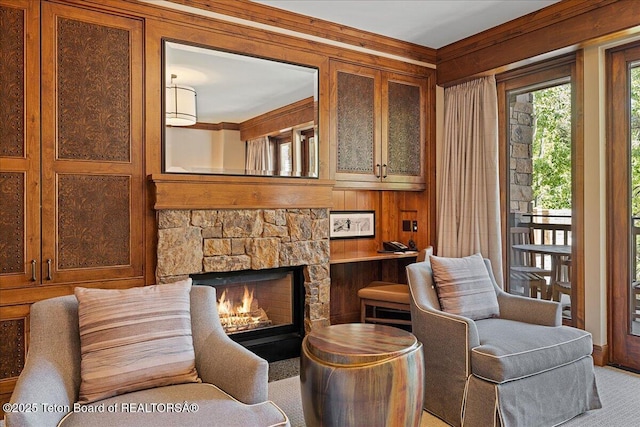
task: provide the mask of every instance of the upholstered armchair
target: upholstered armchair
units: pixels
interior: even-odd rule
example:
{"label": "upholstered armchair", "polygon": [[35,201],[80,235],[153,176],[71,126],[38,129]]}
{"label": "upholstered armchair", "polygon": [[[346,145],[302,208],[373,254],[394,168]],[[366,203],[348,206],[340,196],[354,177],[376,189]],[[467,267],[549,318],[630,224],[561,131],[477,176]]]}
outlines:
{"label": "upholstered armchair", "polygon": [[[511,295],[504,292],[497,286],[489,262],[478,255],[480,266],[484,265],[497,301],[496,313],[475,319],[442,310],[432,267],[437,258],[406,266],[411,295],[412,331],[423,344],[425,360],[425,392],[424,409],[454,426],[547,426],[559,424],[586,411],[601,407],[596,385],[592,357],[592,339],[589,332],[561,325],[561,309],[558,303]],[[468,280],[471,274],[466,270],[461,273],[462,281]]]}
{"label": "upholstered armchair", "polygon": [[[206,426],[289,426],[289,419],[278,407],[267,399],[268,363],[227,337],[218,318],[215,289],[207,286],[193,286],[183,298],[190,309],[190,322],[198,381],[148,388],[116,395],[84,404],[77,403],[85,373],[83,365],[81,374],[81,328],[79,324],[79,304],[75,295],[59,297],[35,303],[31,308],[30,343],[26,362],[10,401],[15,410],[6,413],[6,427],[89,426],[150,426],[173,425]],[[140,332],[157,334],[158,325],[140,325]],[[162,318],[176,314],[161,312]],[[143,359],[154,356],[145,351]],[[165,296],[171,305],[175,302]]]}

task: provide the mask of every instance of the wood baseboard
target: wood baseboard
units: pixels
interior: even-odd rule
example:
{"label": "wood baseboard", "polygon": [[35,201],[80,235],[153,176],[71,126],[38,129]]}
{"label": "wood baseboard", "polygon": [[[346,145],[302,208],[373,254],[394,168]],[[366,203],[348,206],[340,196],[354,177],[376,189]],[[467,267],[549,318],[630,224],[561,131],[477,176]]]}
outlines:
{"label": "wood baseboard", "polygon": [[594,360],[594,364],[597,366],[606,366],[609,362],[608,356],[609,352],[608,345],[605,344],[601,346],[597,345],[593,345],[593,351],[592,355]]}

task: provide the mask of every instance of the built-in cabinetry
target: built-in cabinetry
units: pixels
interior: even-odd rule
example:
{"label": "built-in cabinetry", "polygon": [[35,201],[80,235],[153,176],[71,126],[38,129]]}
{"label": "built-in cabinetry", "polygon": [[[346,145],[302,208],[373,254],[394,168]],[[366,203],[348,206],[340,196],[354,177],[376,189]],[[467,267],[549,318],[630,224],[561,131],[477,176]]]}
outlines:
{"label": "built-in cabinetry", "polygon": [[422,190],[426,188],[426,151],[429,134],[427,130],[429,121],[427,103],[433,86],[430,82],[431,74],[420,76],[408,75],[336,61],[331,61],[331,103],[336,107],[331,110],[331,132],[335,147],[332,157],[338,188],[396,189],[401,190]]}
{"label": "built-in cabinetry", "polygon": [[0,397],[5,400],[22,368],[28,344],[28,309],[31,303],[45,298],[72,293],[75,286],[121,287],[143,285],[145,184],[143,177],[142,104],[142,21],[58,4],[25,0],[0,0],[0,19],[2,23],[0,76],[3,93],[0,104],[3,120],[0,124],[0,286],[0,329],[3,337],[0,363]]}

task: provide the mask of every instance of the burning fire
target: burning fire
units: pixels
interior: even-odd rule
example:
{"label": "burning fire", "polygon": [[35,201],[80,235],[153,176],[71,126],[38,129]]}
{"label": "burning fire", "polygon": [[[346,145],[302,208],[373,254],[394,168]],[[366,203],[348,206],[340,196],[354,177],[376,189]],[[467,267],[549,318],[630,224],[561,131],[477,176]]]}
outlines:
{"label": "burning fire", "polygon": [[258,306],[258,300],[254,298],[254,291],[244,286],[244,291],[242,299],[238,302],[227,298],[227,290],[222,291],[218,304],[218,310],[220,319],[225,332],[230,333],[263,327],[271,325],[271,321],[264,310]]}

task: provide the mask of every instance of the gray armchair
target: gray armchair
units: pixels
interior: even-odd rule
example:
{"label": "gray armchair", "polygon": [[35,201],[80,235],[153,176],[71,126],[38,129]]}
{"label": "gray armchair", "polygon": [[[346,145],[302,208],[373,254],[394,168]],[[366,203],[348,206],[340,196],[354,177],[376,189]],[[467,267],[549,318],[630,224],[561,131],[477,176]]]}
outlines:
{"label": "gray armchair", "polygon": [[[5,414],[6,427],[89,426],[150,426],[173,425],[206,426],[289,426],[289,419],[276,405],[267,400],[268,363],[227,337],[218,319],[215,289],[207,286],[193,286],[190,292],[192,330],[197,370],[203,382],[166,386],[137,391],[75,407],[80,385],[80,345],[77,301],[75,296],[65,296],[34,303],[31,309],[30,344],[26,362],[10,401],[19,411]],[[182,405],[187,402],[190,412],[166,404]],[[102,406],[105,412],[98,412]]]}
{"label": "gray armchair", "polygon": [[411,295],[412,331],[423,344],[425,360],[425,392],[424,409],[454,426],[547,426],[559,424],[589,410],[601,407],[596,385],[592,357],[592,339],[590,333],[574,328],[561,326],[561,308],[558,303],[507,294],[496,285],[489,262],[485,259],[485,265],[493,282],[500,310],[500,317],[475,320],[441,311],[433,279],[431,265],[428,260],[406,266]]}

